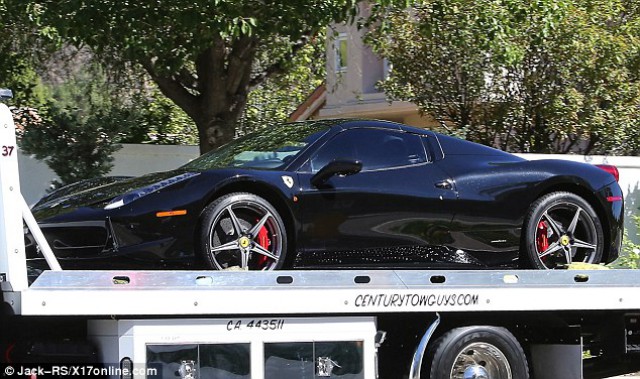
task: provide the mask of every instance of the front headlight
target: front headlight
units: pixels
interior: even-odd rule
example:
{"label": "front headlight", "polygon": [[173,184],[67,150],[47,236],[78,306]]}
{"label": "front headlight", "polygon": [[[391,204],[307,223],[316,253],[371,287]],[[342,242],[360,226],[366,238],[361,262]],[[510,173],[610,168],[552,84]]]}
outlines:
{"label": "front headlight", "polygon": [[147,186],[133,190],[122,195],[120,195],[111,200],[103,209],[108,210],[119,208],[147,195],[167,187],[199,175],[198,173],[189,172],[169,178]]}

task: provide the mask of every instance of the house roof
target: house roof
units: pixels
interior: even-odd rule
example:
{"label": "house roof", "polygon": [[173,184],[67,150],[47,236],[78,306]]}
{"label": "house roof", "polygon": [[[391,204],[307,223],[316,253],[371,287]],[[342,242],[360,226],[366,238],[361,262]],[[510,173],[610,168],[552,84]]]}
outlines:
{"label": "house roof", "polygon": [[311,118],[315,114],[325,105],[326,101],[326,87],[324,83],[314,89],[314,91],[292,112],[289,116],[288,121],[300,121],[305,120]]}

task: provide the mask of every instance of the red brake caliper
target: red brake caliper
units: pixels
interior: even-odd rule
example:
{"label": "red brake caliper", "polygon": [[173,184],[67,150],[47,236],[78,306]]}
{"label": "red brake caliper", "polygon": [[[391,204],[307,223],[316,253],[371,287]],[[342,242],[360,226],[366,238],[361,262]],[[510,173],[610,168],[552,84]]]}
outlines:
{"label": "red brake caliper", "polygon": [[[259,245],[266,250],[270,250],[269,249],[271,242],[268,235],[268,232],[265,226],[263,226],[259,231],[256,239]],[[257,264],[260,268],[264,266],[269,258],[263,255],[260,255],[257,261]]]}
{"label": "red brake caliper", "polygon": [[[539,254],[545,251],[549,248],[548,229],[547,225],[544,221],[540,221],[537,227],[536,238],[536,243]],[[547,257],[545,256],[543,259]]]}

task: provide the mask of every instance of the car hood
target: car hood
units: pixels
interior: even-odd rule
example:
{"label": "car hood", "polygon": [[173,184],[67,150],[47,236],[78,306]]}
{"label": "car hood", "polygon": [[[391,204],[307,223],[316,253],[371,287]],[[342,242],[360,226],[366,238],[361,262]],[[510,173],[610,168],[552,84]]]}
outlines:
{"label": "car hood", "polygon": [[81,207],[102,207],[109,201],[115,197],[133,190],[150,185],[171,177],[185,173],[185,170],[176,170],[172,171],[162,172],[148,174],[140,177],[130,178],[126,178],[112,182],[106,182],[105,184],[87,187],[83,185],[72,184],[69,186],[75,186],[80,190],[76,191],[60,191],[61,196],[48,196],[36,204],[32,209],[37,219],[42,219],[36,215],[39,213],[48,213],[47,210],[58,209],[73,209]]}

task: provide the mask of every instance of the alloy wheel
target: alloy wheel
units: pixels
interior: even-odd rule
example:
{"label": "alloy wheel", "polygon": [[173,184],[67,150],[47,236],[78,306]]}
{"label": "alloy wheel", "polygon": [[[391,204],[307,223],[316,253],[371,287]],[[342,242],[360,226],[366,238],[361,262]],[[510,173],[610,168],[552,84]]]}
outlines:
{"label": "alloy wheel", "polygon": [[540,262],[547,268],[551,269],[577,262],[594,263],[597,253],[598,235],[594,221],[582,207],[572,202],[560,202],[551,206],[544,211],[536,222],[535,249]]}
{"label": "alloy wheel", "polygon": [[273,213],[260,203],[251,201],[243,201],[229,204],[217,214],[212,222],[209,237],[210,254],[213,262],[217,269],[268,270],[275,268],[281,258],[283,249],[282,238],[282,230]]}

